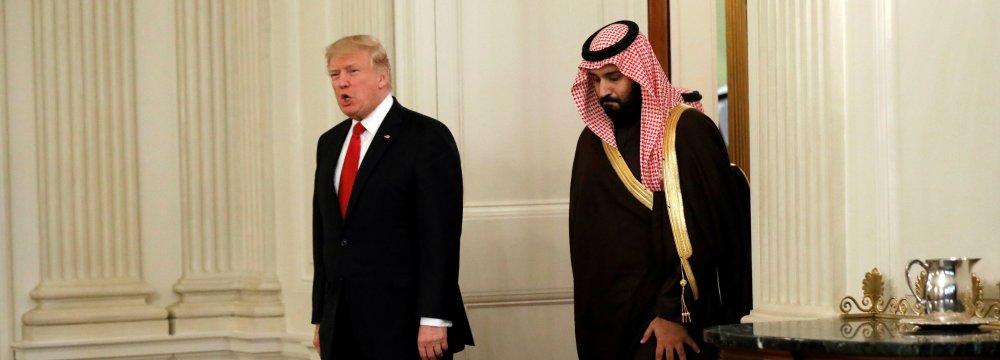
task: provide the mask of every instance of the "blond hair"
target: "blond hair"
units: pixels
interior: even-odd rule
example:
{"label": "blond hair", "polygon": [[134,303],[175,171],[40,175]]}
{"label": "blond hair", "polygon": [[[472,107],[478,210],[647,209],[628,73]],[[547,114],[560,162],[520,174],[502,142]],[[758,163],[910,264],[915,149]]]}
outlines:
{"label": "blond hair", "polygon": [[391,68],[387,54],[385,49],[378,39],[370,35],[353,35],[344,37],[327,46],[325,50],[325,55],[327,63],[335,56],[339,56],[353,54],[359,51],[366,51],[370,56],[373,67],[377,70],[383,70],[390,74]]}

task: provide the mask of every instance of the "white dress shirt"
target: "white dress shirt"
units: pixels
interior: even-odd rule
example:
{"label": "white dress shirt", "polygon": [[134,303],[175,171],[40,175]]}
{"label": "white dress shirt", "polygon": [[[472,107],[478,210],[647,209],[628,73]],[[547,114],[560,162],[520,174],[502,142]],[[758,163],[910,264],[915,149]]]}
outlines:
{"label": "white dress shirt", "polygon": [[[361,142],[358,165],[360,166],[371,143],[378,130],[392,106],[393,100],[392,95],[387,95],[373,111],[366,117],[360,121],[366,130],[360,136]],[[339,194],[340,178],[344,161],[350,141],[353,135],[354,127],[359,121],[353,119],[351,126],[344,141],[338,160],[334,178],[334,186]],[[453,322],[441,319],[421,317],[420,321],[420,325],[434,326],[439,327],[451,327]]]}

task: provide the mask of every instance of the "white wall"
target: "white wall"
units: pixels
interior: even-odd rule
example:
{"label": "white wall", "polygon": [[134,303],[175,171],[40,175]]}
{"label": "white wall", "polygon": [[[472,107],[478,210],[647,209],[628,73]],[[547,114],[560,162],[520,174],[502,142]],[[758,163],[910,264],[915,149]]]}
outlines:
{"label": "white wall", "polygon": [[996,282],[1000,279],[1000,256],[994,245],[1000,206],[990,180],[1000,175],[1000,159],[990,147],[1000,135],[1000,127],[991,121],[990,85],[1000,81],[1000,72],[990,65],[1000,49],[991,38],[992,18],[1000,12],[1000,4],[989,1],[967,2],[878,0],[789,2],[749,1],[751,148],[755,266],[755,309],[751,319],[830,316],[837,314],[837,303],[843,295],[860,297],[863,274],[876,266],[886,278],[888,296],[902,297],[909,293],[902,272],[909,259],[960,256],[985,258],[974,270],[986,281],[985,297],[997,298]]}
{"label": "white wall", "polygon": [[[997,246],[1000,227],[1000,191],[996,180],[1000,175],[1000,157],[997,152],[1000,124],[997,120],[996,85],[1000,80],[1000,71],[994,60],[1000,57],[1000,48],[991,33],[997,29],[996,19],[1000,14],[1000,3],[984,0],[957,3],[925,0],[903,2],[897,0],[894,4],[896,51],[895,77],[898,90],[889,101],[895,104],[897,118],[899,203],[898,208],[899,249],[902,259],[953,256],[983,257],[975,269],[987,282],[987,296],[997,297],[996,285],[1000,280],[1000,250]],[[906,287],[894,283],[897,290]]]}
{"label": "white wall", "polygon": [[[461,279],[478,346],[462,354],[465,359],[573,357],[571,280],[566,235],[567,186],[575,138],[583,127],[569,97],[582,41],[601,25],[627,17],[645,26],[645,0],[463,2],[458,0],[272,1],[265,10],[269,43],[270,146],[261,150],[273,159],[275,271],[280,282],[286,332],[232,337],[168,336],[152,341],[73,345],[104,358],[127,353],[164,354],[164,347],[189,349],[212,359],[234,349],[297,358],[308,357],[311,260],[309,210],[316,138],[341,119],[325,75],[322,47],[343,35],[367,31],[383,39],[391,50],[395,93],[403,104],[440,119],[451,128],[460,144],[466,181],[466,212]],[[967,6],[938,1],[867,0],[790,2],[749,1],[751,106],[756,316],[831,316],[841,295],[858,295],[862,273],[877,265],[887,276],[894,295],[903,294],[902,267],[908,258],[957,255],[985,257],[977,269],[990,285],[1000,280],[1000,260],[991,246],[1000,206],[990,180],[1000,174],[1000,160],[989,147],[1000,134],[1000,125],[991,122],[990,88],[1000,77],[990,61],[1000,55],[989,31],[1000,5],[986,0]],[[142,280],[154,291],[148,304],[163,309],[180,300],[173,288],[183,273],[181,166],[183,152],[179,130],[176,3],[171,1],[134,1],[136,145]],[[10,343],[17,343],[25,357],[55,354],[48,345],[23,341],[21,317],[37,305],[29,294],[41,279],[37,116],[32,3],[6,0],[0,14],[0,70],[0,195],[0,360],[11,359]],[[674,83],[714,95],[714,44],[714,21],[714,2],[673,1]],[[987,297],[997,297],[996,287],[989,286]]]}
{"label": "white wall", "polygon": [[718,123],[718,97],[717,50],[717,23],[716,1],[690,0],[670,0],[670,11],[671,81],[674,85],[697,91],[703,96],[702,103],[706,115]]}

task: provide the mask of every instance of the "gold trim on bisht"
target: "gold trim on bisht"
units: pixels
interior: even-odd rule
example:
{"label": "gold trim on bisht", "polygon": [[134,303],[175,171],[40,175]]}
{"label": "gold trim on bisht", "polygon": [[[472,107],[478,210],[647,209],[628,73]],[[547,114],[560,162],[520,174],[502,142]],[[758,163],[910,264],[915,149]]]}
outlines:
{"label": "gold trim on bisht", "polygon": [[[670,222],[674,240],[682,268],[682,278],[680,282],[682,289],[681,301],[682,305],[682,322],[691,322],[691,315],[684,299],[684,289],[689,285],[696,301],[699,294],[695,277],[688,259],[692,256],[693,252],[686,225],[680,188],[679,172],[675,148],[676,138],[676,127],[682,113],[691,107],[684,105],[678,105],[671,110],[667,120],[664,125],[663,155],[664,159],[663,169],[664,189],[666,197],[668,218]],[[653,204],[653,193],[637,179],[632,174],[618,149],[602,141],[603,148],[615,172],[630,193],[647,208],[652,210]]]}
{"label": "gold trim on bisht", "polygon": [[618,149],[602,141],[603,148],[614,170],[621,181],[632,195],[646,207],[652,211],[653,206],[653,192],[647,188],[637,179],[632,174]]}
{"label": "gold trim on bisht", "polygon": [[691,322],[691,317],[684,300],[684,286],[690,284],[694,299],[698,299],[699,293],[695,277],[688,259],[692,256],[693,251],[688,234],[684,212],[677,159],[675,148],[676,140],[676,128],[682,113],[691,107],[684,105],[679,105],[672,108],[665,124],[663,145],[664,155],[663,175],[668,215],[670,221],[676,247],[682,266],[682,278],[680,282],[682,289],[682,321]]}

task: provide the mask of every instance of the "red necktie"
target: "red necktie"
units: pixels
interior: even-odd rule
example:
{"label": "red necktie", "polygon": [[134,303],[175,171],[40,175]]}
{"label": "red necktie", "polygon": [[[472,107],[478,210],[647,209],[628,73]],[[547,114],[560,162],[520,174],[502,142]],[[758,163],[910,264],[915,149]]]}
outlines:
{"label": "red necktie", "polygon": [[366,129],[359,121],[354,127],[353,131],[344,160],[339,181],[339,192],[338,192],[341,214],[345,216],[359,165],[361,142],[360,136]]}

